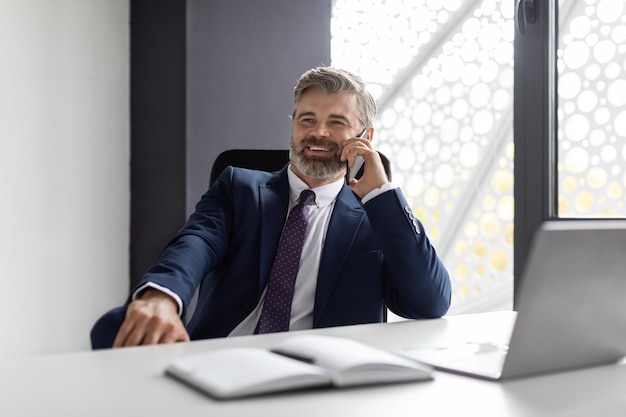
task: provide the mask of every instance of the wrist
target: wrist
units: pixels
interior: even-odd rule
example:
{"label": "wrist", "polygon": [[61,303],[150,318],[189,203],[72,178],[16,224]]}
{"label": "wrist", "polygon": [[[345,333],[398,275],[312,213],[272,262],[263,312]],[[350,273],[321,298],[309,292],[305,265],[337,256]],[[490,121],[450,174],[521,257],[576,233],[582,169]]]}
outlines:
{"label": "wrist", "polygon": [[162,303],[171,306],[172,310],[177,313],[179,308],[178,304],[174,298],[164,292],[154,288],[147,288],[137,295],[137,299],[148,302]]}

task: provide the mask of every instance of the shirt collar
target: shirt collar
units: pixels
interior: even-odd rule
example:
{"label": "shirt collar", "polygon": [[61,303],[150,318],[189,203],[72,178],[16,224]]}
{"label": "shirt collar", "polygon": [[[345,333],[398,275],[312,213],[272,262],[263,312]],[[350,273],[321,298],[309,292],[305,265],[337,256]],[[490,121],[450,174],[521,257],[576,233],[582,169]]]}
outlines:
{"label": "shirt collar", "polygon": [[[334,182],[318,187],[313,188],[310,190],[314,191],[316,196],[315,203],[320,208],[332,203],[336,199],[343,185],[344,179],[342,178]],[[297,202],[302,191],[310,187],[294,173],[289,166],[287,170],[288,172],[288,176],[290,199],[293,202]]]}

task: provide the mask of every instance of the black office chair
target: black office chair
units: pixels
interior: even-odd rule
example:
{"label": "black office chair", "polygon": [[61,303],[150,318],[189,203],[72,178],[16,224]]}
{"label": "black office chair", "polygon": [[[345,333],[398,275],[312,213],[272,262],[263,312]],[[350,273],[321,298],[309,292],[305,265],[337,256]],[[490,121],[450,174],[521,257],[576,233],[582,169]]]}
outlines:
{"label": "black office chair", "polygon": [[223,152],[218,155],[213,164],[210,175],[210,185],[212,185],[217,178],[227,166],[253,169],[270,172],[277,171],[283,168],[289,160],[289,150],[282,149],[278,150],[262,149],[231,149]]}
{"label": "black office chair", "polygon": [[[210,173],[210,184],[211,186],[224,169],[228,166],[261,170],[269,172],[277,171],[283,168],[289,160],[289,150],[282,149],[280,150],[258,149],[234,149],[227,150],[219,154],[215,160]],[[379,152],[387,176],[390,182],[392,177],[390,163],[389,159],[383,154]],[[364,173],[362,168],[356,176],[357,180]]]}

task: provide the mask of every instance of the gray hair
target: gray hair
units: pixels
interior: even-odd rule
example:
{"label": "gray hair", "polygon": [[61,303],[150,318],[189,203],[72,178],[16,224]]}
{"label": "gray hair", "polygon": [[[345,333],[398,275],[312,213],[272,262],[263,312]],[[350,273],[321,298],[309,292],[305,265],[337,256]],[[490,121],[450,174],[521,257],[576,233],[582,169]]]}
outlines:
{"label": "gray hair", "polygon": [[297,106],[303,94],[308,90],[319,90],[325,93],[355,93],[357,97],[357,116],[363,128],[368,128],[373,126],[373,121],[376,115],[377,109],[377,105],[375,100],[371,94],[366,90],[366,86],[361,77],[357,75],[342,69],[331,67],[316,67],[304,73],[299,79],[294,91],[294,106]]}

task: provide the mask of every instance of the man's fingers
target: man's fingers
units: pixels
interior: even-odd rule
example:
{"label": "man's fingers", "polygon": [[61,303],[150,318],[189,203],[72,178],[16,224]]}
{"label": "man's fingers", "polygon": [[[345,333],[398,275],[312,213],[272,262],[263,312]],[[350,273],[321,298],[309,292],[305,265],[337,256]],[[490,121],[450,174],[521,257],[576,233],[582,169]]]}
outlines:
{"label": "man's fingers", "polygon": [[135,346],[141,344],[142,340],[144,339],[143,330],[145,326],[141,322],[145,321],[145,317],[142,317],[142,312],[138,310],[132,302],[128,307],[126,317],[124,322],[120,328],[114,342],[113,347],[120,347]]}
{"label": "man's fingers", "polygon": [[152,317],[149,321],[145,327],[145,331],[143,335],[142,340],[139,344],[146,345],[158,344],[161,340],[162,336],[167,330],[164,326],[162,321],[157,317]]}
{"label": "man's fingers", "polygon": [[113,344],[113,348],[118,347],[130,346],[130,340],[136,340],[138,335],[133,335],[136,326],[137,316],[138,314],[134,303],[131,303],[128,307],[126,313],[125,319],[117,334]]}
{"label": "man's fingers", "polygon": [[170,343],[180,341],[188,341],[189,337],[182,321],[170,304],[164,304],[156,299],[148,300],[138,299],[129,304],[124,322],[120,328],[114,342],[113,347],[122,347],[163,343]]}
{"label": "man's fingers", "polygon": [[159,343],[169,343],[182,342],[186,342],[190,340],[189,336],[186,331],[182,331],[182,332],[175,328],[173,328],[172,331],[167,332],[162,335]]}
{"label": "man's fingers", "polygon": [[161,317],[152,317],[146,326],[146,333],[142,344],[147,345],[155,344],[174,343],[187,334],[182,323],[178,317],[175,318],[165,319]]}
{"label": "man's fingers", "polygon": [[114,342],[112,346],[114,348],[122,347],[125,346],[126,340],[130,331],[131,328],[132,330],[132,325],[125,320],[119,330],[115,338]]}

